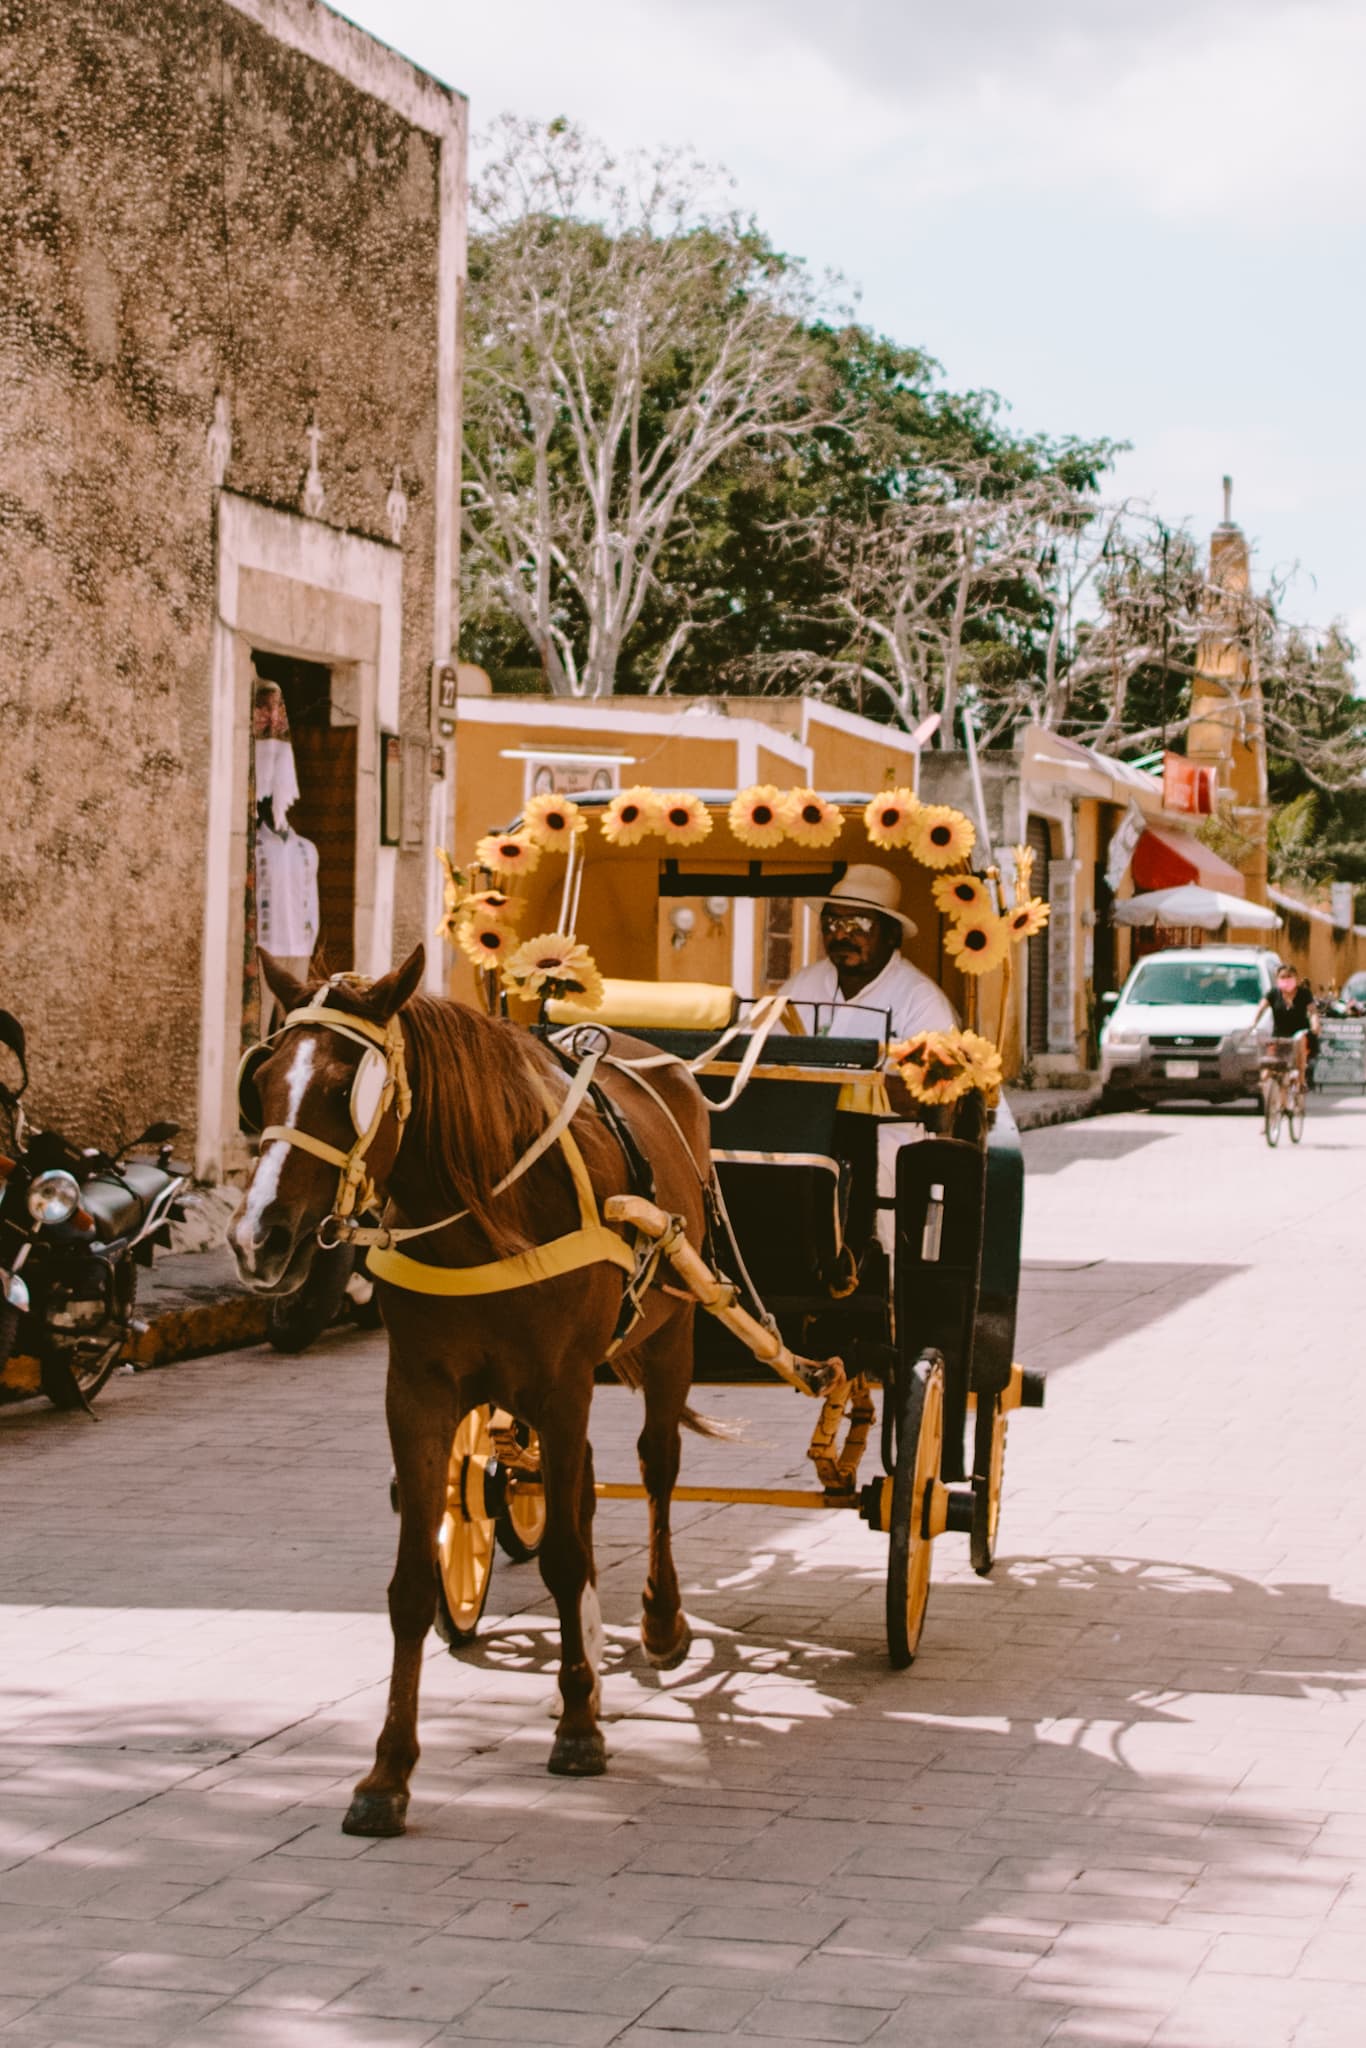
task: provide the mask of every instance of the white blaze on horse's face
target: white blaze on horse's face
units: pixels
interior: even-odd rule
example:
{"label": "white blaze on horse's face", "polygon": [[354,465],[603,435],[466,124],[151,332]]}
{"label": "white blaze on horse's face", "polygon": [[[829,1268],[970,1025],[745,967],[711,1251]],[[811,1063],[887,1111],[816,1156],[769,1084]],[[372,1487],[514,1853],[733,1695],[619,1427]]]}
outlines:
{"label": "white blaze on horse's face", "polygon": [[[229,1234],[238,1265],[247,1276],[256,1272],[257,1249],[263,1237],[261,1221],[275,1199],[286,1158],[291,1148],[283,1139],[269,1143],[259,1157],[248,1186],[244,1206]],[[298,1115],[313,1075],[318,1040],[308,1036],[298,1044],[287,1076],[288,1102],[282,1122],[288,1128],[296,1128]]]}

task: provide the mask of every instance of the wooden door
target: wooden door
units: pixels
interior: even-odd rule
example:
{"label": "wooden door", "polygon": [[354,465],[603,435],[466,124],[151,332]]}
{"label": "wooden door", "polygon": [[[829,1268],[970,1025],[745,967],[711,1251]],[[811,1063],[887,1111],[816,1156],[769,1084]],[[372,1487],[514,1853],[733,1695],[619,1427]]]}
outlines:
{"label": "wooden door", "polygon": [[355,968],[355,899],[357,732],[354,726],[303,723],[293,730],[293,744],[301,796],[289,815],[292,828],[318,848],[320,928],[315,965],[328,974]]}

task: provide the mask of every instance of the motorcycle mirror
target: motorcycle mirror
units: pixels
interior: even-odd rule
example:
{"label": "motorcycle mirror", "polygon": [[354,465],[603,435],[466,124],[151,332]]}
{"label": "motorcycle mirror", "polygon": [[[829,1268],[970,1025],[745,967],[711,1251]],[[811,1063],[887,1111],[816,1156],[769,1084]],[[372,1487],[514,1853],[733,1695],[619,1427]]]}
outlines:
{"label": "motorcycle mirror", "polygon": [[127,1150],[144,1145],[161,1145],[169,1142],[179,1134],[181,1128],[178,1123],[167,1121],[158,1121],[149,1125],[139,1137],[132,1141]]}
{"label": "motorcycle mirror", "polygon": [[6,1090],[6,1094],[15,1098],[27,1086],[28,1080],[26,1064],[26,1042],[23,1028],[18,1019],[8,1012],[0,1009],[0,1043],[11,1051],[18,1061],[24,1077],[18,1090]]}

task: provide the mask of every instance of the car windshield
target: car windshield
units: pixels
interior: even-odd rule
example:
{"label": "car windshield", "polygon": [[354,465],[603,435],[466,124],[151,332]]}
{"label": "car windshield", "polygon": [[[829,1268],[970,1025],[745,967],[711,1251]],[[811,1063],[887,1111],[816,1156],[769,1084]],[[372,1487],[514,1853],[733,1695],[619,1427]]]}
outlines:
{"label": "car windshield", "polygon": [[1251,964],[1154,961],[1140,967],[1125,1001],[1141,1005],[1225,1006],[1236,1004],[1255,1005],[1261,1000],[1262,988],[1257,968]]}

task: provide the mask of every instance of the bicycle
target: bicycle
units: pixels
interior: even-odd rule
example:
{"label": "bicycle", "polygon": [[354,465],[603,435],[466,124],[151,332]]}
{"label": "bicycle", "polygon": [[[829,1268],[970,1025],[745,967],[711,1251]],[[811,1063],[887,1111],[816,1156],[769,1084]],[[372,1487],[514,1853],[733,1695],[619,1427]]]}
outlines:
{"label": "bicycle", "polygon": [[1287,1124],[1292,1144],[1299,1144],[1303,1132],[1307,1103],[1307,1085],[1298,1063],[1297,1039],[1277,1040],[1268,1040],[1263,1056],[1259,1078],[1263,1096],[1264,1132],[1267,1144],[1273,1148],[1277,1146],[1283,1121]]}

